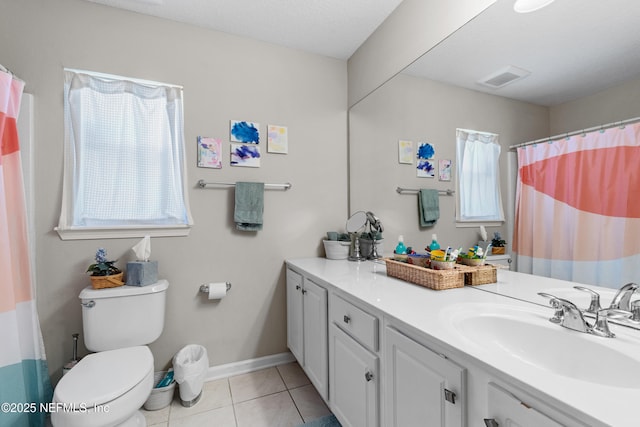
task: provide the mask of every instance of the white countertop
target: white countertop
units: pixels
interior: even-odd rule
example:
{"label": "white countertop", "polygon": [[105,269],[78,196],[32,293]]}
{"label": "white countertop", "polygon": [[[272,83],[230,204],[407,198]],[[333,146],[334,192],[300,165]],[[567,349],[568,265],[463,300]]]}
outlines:
{"label": "white countertop", "polygon": [[[287,265],[303,271],[308,275],[322,281],[355,298],[390,317],[403,323],[440,342],[452,350],[460,352],[479,363],[496,370],[531,387],[539,392],[607,425],[618,426],[627,426],[640,421],[640,416],[635,411],[635,404],[640,401],[640,372],[628,372],[629,378],[638,377],[638,381],[625,379],[623,386],[615,385],[616,381],[610,381],[610,385],[585,381],[558,374],[528,363],[519,358],[506,356],[504,352],[492,350],[492,345],[480,346],[453,330],[450,322],[452,310],[474,303],[505,305],[514,310],[525,309],[538,315],[542,327],[559,328],[566,334],[579,333],[548,322],[554,311],[537,292],[555,290],[569,292],[572,296],[571,300],[583,307],[589,300],[589,295],[572,289],[575,283],[535,276],[498,269],[498,282],[494,284],[435,291],[386,276],[386,268],[383,262],[351,262],[344,260],[330,260],[322,258],[287,259]],[[611,330],[617,334],[617,338],[605,338],[584,334],[585,340],[594,340],[598,343],[606,342],[607,347],[625,354],[640,364],[640,332],[616,325],[610,325]],[[558,357],[575,357],[577,364],[581,359],[581,354],[558,354]],[[607,360],[601,360],[602,364],[596,368],[604,371],[603,376],[607,375]],[[607,295],[603,295],[603,306],[608,305]],[[573,292],[583,300],[574,301]],[[548,348],[550,354],[558,349]],[[540,345],[546,345],[543,338]]]}

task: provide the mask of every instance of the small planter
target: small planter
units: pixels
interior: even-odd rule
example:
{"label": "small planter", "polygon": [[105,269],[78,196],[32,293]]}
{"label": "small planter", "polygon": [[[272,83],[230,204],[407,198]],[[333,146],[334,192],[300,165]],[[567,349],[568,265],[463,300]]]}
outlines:
{"label": "small planter", "polygon": [[101,276],[89,276],[90,278],[93,289],[99,289],[116,287],[121,286],[125,284],[122,280],[123,276],[123,272],[113,275]]}
{"label": "small planter", "polygon": [[494,255],[498,255],[505,254],[505,247],[492,247],[492,254]]}

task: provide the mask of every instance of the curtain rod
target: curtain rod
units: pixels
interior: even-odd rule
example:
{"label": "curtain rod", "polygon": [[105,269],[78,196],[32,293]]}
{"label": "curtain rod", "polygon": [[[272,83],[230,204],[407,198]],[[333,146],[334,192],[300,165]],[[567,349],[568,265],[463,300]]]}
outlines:
{"label": "curtain rod", "polygon": [[[206,182],[203,180],[198,180],[197,184],[199,188],[204,188],[209,185],[220,186],[234,186],[235,188],[236,183],[218,182]],[[288,190],[292,187],[292,183],[274,184],[264,183],[265,188],[278,188]]]}
{"label": "curtain rod", "polygon": [[18,80],[24,83],[24,81],[17,76],[9,69],[1,64],[0,65],[0,71],[2,71],[11,75],[12,77],[13,78]]}
{"label": "curtain rod", "polygon": [[[411,189],[407,188],[397,187],[396,190],[399,194],[408,193],[417,193],[421,190],[415,189]],[[455,191],[448,189],[444,190],[437,190],[440,195],[444,195],[451,196],[455,193]]]}
{"label": "curtain rod", "polygon": [[569,137],[599,130],[605,130],[617,126],[622,127],[627,124],[635,123],[640,121],[640,116],[635,118],[629,119],[621,121],[613,122],[608,124],[602,125],[562,134],[557,135],[539,139],[510,146],[508,150],[512,150],[517,148],[535,144],[545,142],[553,142],[553,140],[558,140],[562,138],[567,138]]}

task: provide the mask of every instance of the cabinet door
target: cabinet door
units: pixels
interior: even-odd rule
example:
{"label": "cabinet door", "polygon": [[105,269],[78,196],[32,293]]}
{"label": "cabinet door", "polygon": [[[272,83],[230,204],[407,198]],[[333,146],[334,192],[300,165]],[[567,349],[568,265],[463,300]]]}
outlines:
{"label": "cabinet door", "polygon": [[331,409],[344,427],[377,427],[379,423],[378,398],[378,387],[379,359],[332,323],[329,331],[330,341],[329,345],[330,351],[330,399]]}
{"label": "cabinet door", "polygon": [[488,409],[489,415],[487,418],[495,420],[499,426],[522,427],[526,426],[547,427],[561,427],[562,425],[521,401],[513,395],[499,386],[493,383],[488,383]]}
{"label": "cabinet door", "polygon": [[302,282],[302,276],[291,269],[286,269],[286,276],[287,298],[287,344],[292,353],[302,367],[304,364],[303,339],[303,305]]}
{"label": "cabinet door", "polygon": [[321,396],[326,400],[328,396],[328,383],[327,318],[327,291],[307,278],[304,278],[303,295],[304,307],[303,311],[304,335],[304,357],[305,371]]}
{"label": "cabinet door", "polygon": [[385,426],[401,427],[436,426],[458,427],[464,425],[465,399],[463,386],[465,370],[436,353],[391,328],[387,327],[385,331],[385,421]]}

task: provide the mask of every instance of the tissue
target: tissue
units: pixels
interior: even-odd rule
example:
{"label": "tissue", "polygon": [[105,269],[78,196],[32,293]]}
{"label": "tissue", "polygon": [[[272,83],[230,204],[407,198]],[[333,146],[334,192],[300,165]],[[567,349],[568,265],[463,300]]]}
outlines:
{"label": "tissue", "polygon": [[146,235],[142,240],[132,247],[133,252],[136,254],[137,261],[143,261],[147,262],[149,259],[151,251],[151,247],[150,236]]}
{"label": "tissue", "polygon": [[136,254],[137,261],[127,263],[127,279],[126,284],[130,286],[146,286],[157,282],[158,278],[158,265],[157,261],[149,261],[151,250],[150,236],[146,235],[142,240],[132,247],[132,251]]}
{"label": "tissue", "polygon": [[227,282],[220,282],[216,283],[208,283],[208,300],[217,300],[221,299],[225,297],[227,293]]}

